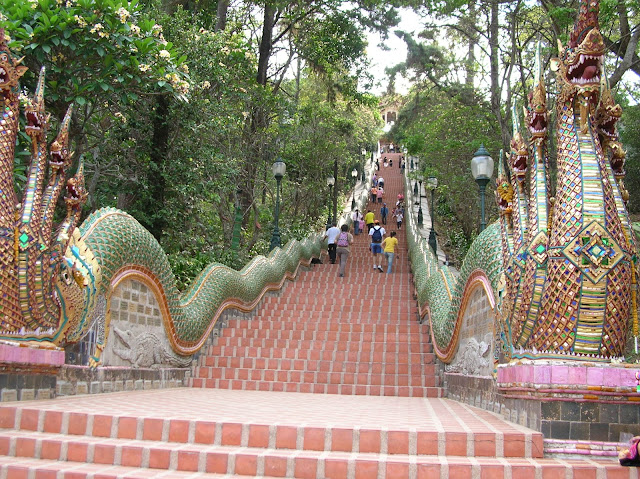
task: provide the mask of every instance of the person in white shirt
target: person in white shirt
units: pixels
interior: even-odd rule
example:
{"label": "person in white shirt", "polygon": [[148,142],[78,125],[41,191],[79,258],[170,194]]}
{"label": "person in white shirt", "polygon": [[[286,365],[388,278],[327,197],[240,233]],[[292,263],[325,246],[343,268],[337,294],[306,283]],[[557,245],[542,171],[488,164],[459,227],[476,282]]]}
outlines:
{"label": "person in white shirt", "polygon": [[336,240],[341,231],[337,227],[335,221],[330,228],[326,231],[323,239],[327,239],[329,257],[332,264],[336,264]]}
{"label": "person in white shirt", "polygon": [[357,235],[360,233],[360,221],[363,221],[363,217],[361,213],[360,214],[359,209],[355,209],[355,210],[352,214],[352,219],[354,227],[354,234]]}
{"label": "person in white shirt", "polygon": [[[371,228],[369,232],[369,236],[371,236],[371,241],[370,248],[372,252],[373,256],[373,268],[383,272],[382,265],[382,248],[381,244],[384,236],[386,232],[384,228],[380,224],[380,220],[375,220],[373,228]],[[376,266],[376,262],[378,263]]]}

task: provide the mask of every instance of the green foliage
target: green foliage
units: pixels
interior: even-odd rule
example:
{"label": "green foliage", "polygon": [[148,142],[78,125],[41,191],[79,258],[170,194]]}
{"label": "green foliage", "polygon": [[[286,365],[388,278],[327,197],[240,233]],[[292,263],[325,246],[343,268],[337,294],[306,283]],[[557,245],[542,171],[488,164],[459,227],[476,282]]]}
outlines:
{"label": "green foliage", "polygon": [[[27,90],[32,91],[40,66],[47,67],[46,102],[53,115],[51,134],[70,102],[76,105],[71,134],[72,149],[84,160],[89,198],[88,211],[111,205],[128,211],[149,230],[160,218],[165,225],[158,236],[183,289],[205,265],[215,261],[240,269],[254,254],[267,254],[272,229],[275,183],[270,171],[272,160],[280,155],[289,165],[282,184],[280,226],[283,243],[305,237],[323,226],[328,199],[324,180],[338,159],[337,195],[340,201],[352,184],[350,169],[363,163],[361,148],[376,143],[381,125],[376,98],[357,90],[365,68],[362,24],[382,26],[394,22],[393,7],[381,0],[361,2],[359,12],[340,0],[326,0],[321,5],[293,2],[279,2],[283,31],[290,32],[291,44],[310,67],[302,72],[300,87],[293,81],[283,80],[283,89],[268,89],[256,82],[257,60],[255,39],[235,14],[230,16],[232,28],[222,32],[210,32],[211,15],[189,4],[190,12],[176,6],[169,15],[160,1],[92,0],[19,0],[3,3],[0,24],[11,38],[10,48],[24,56],[30,72],[22,79]],[[22,137],[16,156],[15,177],[24,178],[30,140]],[[239,251],[230,250],[238,203],[243,205]],[[157,184],[163,184],[159,202]]]}
{"label": "green foliage", "polygon": [[622,143],[627,152],[625,170],[626,168],[627,175],[624,181],[626,187],[630,194],[628,206],[630,213],[635,215],[640,214],[640,198],[637,192],[640,191],[640,139],[637,133],[640,128],[640,105],[628,105],[623,108],[623,116],[618,126]]}
{"label": "green foliage", "polygon": [[[439,225],[440,238],[454,261],[464,256],[479,225],[478,188],[470,174],[470,161],[481,142],[488,148],[494,158],[498,157],[500,138],[498,127],[486,104],[479,102],[471,102],[468,97],[463,101],[444,92],[430,91],[428,96],[416,88],[407,103],[401,111],[390,135],[394,143],[406,145],[410,156],[418,157],[418,177],[436,176],[439,180],[436,221]],[[487,216],[490,222],[497,213],[492,194],[492,184],[487,187]]]}
{"label": "green foliage", "polygon": [[47,68],[47,100],[56,106],[54,114],[59,117],[69,103],[75,102],[80,107],[94,103],[99,99],[124,102],[138,100],[140,93],[159,92],[185,94],[188,90],[188,79],[179,67],[185,60],[162,35],[162,27],[144,16],[138,3],[120,0],[16,0],[4,5],[0,23],[12,40],[9,45],[14,51],[26,55],[25,63],[35,76],[42,65]]}
{"label": "green foliage", "polygon": [[576,8],[561,6],[563,7],[554,7],[549,9],[548,13],[551,18],[561,29],[561,31],[565,32],[569,30],[573,25],[575,21],[576,15]]}

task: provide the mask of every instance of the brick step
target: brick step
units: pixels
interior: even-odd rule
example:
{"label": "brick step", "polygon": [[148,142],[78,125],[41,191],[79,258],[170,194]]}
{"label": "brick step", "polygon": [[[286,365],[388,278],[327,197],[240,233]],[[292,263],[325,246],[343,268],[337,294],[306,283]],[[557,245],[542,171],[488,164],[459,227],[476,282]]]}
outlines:
{"label": "brick step", "polygon": [[[469,409],[447,402],[454,410],[441,409],[440,403],[432,404],[443,419],[457,413],[459,421],[444,421],[439,431],[425,423],[421,426],[394,426],[386,422],[385,426],[371,426],[377,421],[370,421],[367,427],[336,417],[331,421],[314,422],[314,413],[321,411],[313,406],[306,421],[301,418],[293,421],[287,415],[290,411],[271,411],[265,415],[281,417],[275,421],[268,417],[258,420],[227,419],[226,415],[203,414],[201,418],[164,417],[142,404],[137,408],[146,415],[140,416],[125,412],[131,405],[122,406],[110,414],[99,408],[98,412],[63,412],[53,409],[38,409],[35,403],[25,407],[4,407],[0,419],[0,455],[30,455],[50,459],[64,458],[61,453],[71,453],[70,448],[61,449],[54,444],[93,444],[114,451],[118,445],[135,448],[144,447],[166,447],[169,443],[171,450],[183,450],[183,445],[253,447],[301,450],[361,452],[384,454],[434,455],[533,458],[543,456],[543,434],[524,428],[518,428],[489,413],[483,412],[484,419],[480,421],[469,415]],[[283,396],[285,401],[295,400],[298,413],[305,414],[305,402],[325,402],[313,396],[298,394]],[[191,395],[189,390],[171,391],[177,397]],[[246,399],[258,398],[265,393],[247,393]],[[460,427],[461,420],[471,424],[465,428]],[[374,408],[377,414],[385,415],[385,411]],[[150,396],[141,392],[136,395],[141,398]],[[342,405],[345,400],[331,401]],[[161,397],[162,391],[151,395]],[[265,405],[258,400],[256,407]],[[202,392],[207,397],[214,394]],[[82,411],[91,409],[78,407]]]}
{"label": "brick step", "polygon": [[440,398],[444,396],[442,388],[435,386],[431,387],[413,386],[385,386],[362,384],[357,385],[345,384],[314,383],[298,382],[262,381],[191,378],[189,382],[189,387],[213,389],[225,389],[243,391],[273,391],[293,393],[302,393],[325,394],[379,396]]}
{"label": "brick step", "polygon": [[[222,330],[220,337],[231,337],[254,338],[285,340],[352,340],[370,340],[376,337],[378,340],[413,341],[421,342],[424,338],[428,338],[428,334],[420,330],[418,326],[412,331],[395,331],[391,328],[381,327],[389,325],[381,325],[377,330],[374,324],[371,331],[333,331],[312,329],[300,330],[281,328],[271,328],[271,322],[267,323],[259,320],[247,321],[240,321],[234,320],[228,322],[227,327]],[[265,329],[260,328],[265,325]]]}
{"label": "brick step", "polygon": [[[234,357],[248,357],[268,359],[301,359],[316,360],[345,361],[348,355],[347,351],[312,349],[299,350],[289,349],[248,347],[240,346],[214,346],[208,348],[208,354],[214,355]],[[376,362],[391,362],[401,364],[422,364],[422,352],[392,352],[374,351],[372,360]]]}
{"label": "brick step", "polygon": [[417,457],[396,455],[383,457],[368,453],[347,454],[338,452],[329,454],[312,451],[299,452],[289,451],[270,451],[247,449],[237,449],[229,455],[221,458],[210,451],[197,451],[194,455],[199,462],[204,457],[202,466],[198,463],[198,471],[227,469],[221,474],[175,470],[145,469],[99,464],[90,464],[0,456],[0,475],[13,479],[36,477],[51,477],[80,479],[161,478],[182,479],[232,477],[290,477],[303,479],[321,477],[328,479],[376,478],[386,479],[405,478],[412,479],[429,479],[441,477],[468,479],[479,477],[490,479],[501,479],[507,477],[540,477],[544,479],[573,477],[607,479],[640,477],[638,469],[621,467],[616,460],[593,460],[585,461],[566,459],[520,459],[425,456]]}
{"label": "brick step", "polygon": [[452,456],[493,457],[515,457],[522,458],[539,457],[537,451],[539,436],[531,433],[454,433],[445,432],[394,430],[390,431],[360,428],[342,428],[257,424],[201,422],[192,426],[194,430],[193,437],[180,433],[181,428],[171,428],[171,423],[159,430],[160,419],[142,420],[140,434],[137,430],[125,435],[119,430],[110,437],[68,434],[26,430],[0,430],[0,454],[7,456],[103,463],[133,467],[138,466],[169,467],[169,462],[179,463],[178,456],[171,462],[168,454],[206,450],[218,452],[215,448],[261,448],[268,450],[317,451],[422,456],[445,454]]}
{"label": "brick step", "polygon": [[369,311],[361,311],[357,308],[351,307],[340,308],[331,306],[325,309],[318,305],[313,305],[289,304],[284,302],[277,306],[273,305],[267,306],[259,312],[260,317],[279,319],[295,319],[309,321],[356,322],[378,324],[387,323],[397,323],[413,321],[417,320],[417,308],[380,308]]}
{"label": "brick step", "polygon": [[319,349],[325,351],[365,351],[394,352],[407,352],[413,349],[420,349],[421,345],[417,340],[412,342],[402,341],[390,337],[386,342],[378,338],[368,340],[364,337],[356,339],[346,339],[328,340],[318,339],[314,340],[300,339],[280,339],[258,338],[248,338],[236,336],[223,336],[216,339],[215,345],[221,347],[228,347],[232,346],[245,347],[259,347],[265,349],[270,349],[274,348],[283,349]]}
{"label": "brick step", "polygon": [[[223,335],[231,334],[234,330],[246,330],[259,336],[265,334],[271,334],[275,331],[308,332],[371,333],[375,333],[383,331],[388,334],[423,333],[427,338],[429,329],[427,324],[420,324],[416,322],[406,323],[386,323],[340,322],[330,321],[307,323],[302,323],[281,318],[264,318],[262,316],[252,319],[229,319],[227,325],[229,326],[223,331]],[[263,327],[268,329],[259,329]]]}
{"label": "brick step", "polygon": [[[314,270],[313,274],[307,277],[301,276],[285,290],[298,289],[313,295],[318,291],[343,291],[356,292],[364,296],[373,297],[377,291],[384,291],[385,295],[389,294],[394,297],[403,297],[413,290],[413,283],[406,278],[400,278],[406,274],[386,274],[372,268],[371,263],[364,267],[367,272],[363,273],[355,267],[349,268],[347,271],[352,278],[357,278],[359,281],[336,281],[335,276],[338,272],[338,265],[329,264],[327,271]],[[376,285],[375,291],[370,287],[374,284]]]}
{"label": "brick step", "polygon": [[[417,315],[417,311],[405,312],[402,316],[391,312],[385,311],[368,312],[364,319],[358,311],[346,313],[331,312],[327,313],[320,311],[300,311],[295,308],[284,309],[282,310],[273,310],[268,312],[262,311],[256,317],[257,320],[264,319],[265,323],[262,327],[269,327],[271,322],[285,321],[295,323],[291,326],[279,329],[304,330],[337,330],[331,325],[338,323],[354,323],[372,326],[381,326],[386,323],[399,325],[403,323],[407,324],[416,321]],[[427,326],[425,333],[429,330]]]}
{"label": "brick step", "polygon": [[[359,298],[353,298],[337,299],[329,304],[324,304],[332,309],[341,308],[361,308],[362,312],[371,311],[376,311],[381,308],[393,310],[398,308],[409,309],[413,308],[418,309],[411,298],[402,298],[386,300],[382,303],[373,297],[369,298],[357,297]],[[282,304],[292,304],[308,306],[314,305],[318,305],[317,298],[309,298],[305,293],[295,290],[299,294],[283,296],[278,298],[268,297],[264,302],[263,306],[264,308]]]}
{"label": "brick step", "polygon": [[177,471],[168,472],[160,469],[141,469],[137,467],[116,466],[104,464],[89,464],[65,461],[45,460],[0,456],[0,477],[11,479],[50,478],[97,479],[150,478],[193,479],[198,478],[206,479],[229,478],[227,474],[200,473]]}
{"label": "brick step", "polygon": [[[352,271],[359,276],[365,277],[368,276],[380,275],[380,272],[375,270],[373,267],[372,255],[368,248],[368,243],[367,246],[359,251],[353,252],[348,259],[347,264],[347,269]],[[405,260],[409,257],[407,251],[398,253],[401,257],[404,256],[405,261],[400,260],[396,261],[397,258],[394,258],[393,271],[393,275],[404,269],[409,271],[409,263]],[[315,267],[313,271],[319,271],[325,274],[339,267],[339,263],[330,263],[328,256],[322,264]],[[382,260],[383,274],[386,273],[386,262],[383,256]],[[399,278],[395,281],[406,281],[406,278]]]}
{"label": "brick step", "polygon": [[202,356],[198,359],[197,367],[224,368],[241,368],[261,370],[265,369],[311,371],[337,371],[367,373],[394,373],[407,374],[416,369],[422,373],[431,371],[435,366],[434,354],[424,355],[421,363],[391,363],[387,364],[370,361],[370,357],[362,359],[360,354],[350,353],[344,361],[336,360],[325,360],[287,359],[278,358],[274,359],[220,356]]}
{"label": "brick step", "polygon": [[218,379],[294,383],[333,384],[362,385],[433,387],[438,385],[435,375],[428,376],[392,373],[388,374],[378,373],[361,373],[334,371],[310,371],[265,369],[261,370],[240,368],[219,368],[197,367],[194,373],[194,377],[205,379]]}

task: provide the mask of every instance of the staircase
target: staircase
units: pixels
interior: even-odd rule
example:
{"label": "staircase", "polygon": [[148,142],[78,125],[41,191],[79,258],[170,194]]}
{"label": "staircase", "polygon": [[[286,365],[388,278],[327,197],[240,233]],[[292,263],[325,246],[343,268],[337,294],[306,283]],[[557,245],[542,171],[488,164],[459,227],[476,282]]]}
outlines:
{"label": "staircase", "polygon": [[[267,298],[253,320],[231,320],[195,364],[190,388],[126,392],[6,404],[0,406],[0,479],[69,478],[73,479],[167,477],[175,478],[256,476],[310,478],[489,478],[639,478],[637,469],[620,467],[615,460],[544,459],[542,434],[503,420],[500,416],[443,398],[427,327],[418,323],[403,230],[398,232],[400,246],[391,275],[373,269],[367,234],[357,236],[349,258],[345,277],[338,277],[338,266],[326,262],[302,273],[277,296]],[[390,209],[402,187],[396,154],[393,168],[383,169]],[[390,222],[386,230],[396,229]]]}
{"label": "staircase", "polygon": [[338,278],[338,264],[324,264],[302,273],[280,296],[267,298],[258,316],[251,320],[234,319],[230,321],[214,344],[199,358],[192,381],[192,386],[208,388],[379,396],[438,397],[442,395],[435,372],[435,358],[429,343],[428,327],[417,322],[417,307],[411,296],[412,291],[404,251],[395,273],[388,275],[373,269],[364,235],[359,235],[350,255],[346,277]]}
{"label": "staircase", "polygon": [[[324,257],[325,264],[317,265],[310,271],[304,271],[277,296],[267,298],[257,317],[251,320],[231,320],[218,339],[201,355],[195,368],[192,386],[208,388],[378,396],[441,397],[442,393],[435,371],[435,356],[432,351],[427,325],[418,324],[417,304],[414,300],[404,231],[389,217],[386,225],[387,235],[393,230],[398,231],[399,245],[392,274],[374,269],[367,232],[356,235],[349,255],[345,277],[338,277],[338,264],[330,264],[328,255]],[[391,212],[402,187],[401,171],[396,160],[395,167],[382,168],[381,174],[385,177],[386,201]],[[380,205],[370,203],[369,207],[379,220]]]}

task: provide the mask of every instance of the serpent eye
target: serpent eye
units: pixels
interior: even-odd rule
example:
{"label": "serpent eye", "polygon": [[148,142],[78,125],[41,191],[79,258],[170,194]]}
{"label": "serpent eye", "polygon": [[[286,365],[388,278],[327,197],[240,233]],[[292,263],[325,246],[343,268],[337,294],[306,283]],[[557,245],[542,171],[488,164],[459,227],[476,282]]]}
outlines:
{"label": "serpent eye", "polygon": [[67,270],[65,269],[61,274],[63,280],[67,285],[71,284],[71,279],[69,274]]}
{"label": "serpent eye", "polygon": [[8,60],[9,59],[7,54],[6,53],[2,53],[1,55],[0,53],[0,61],[7,62]]}

